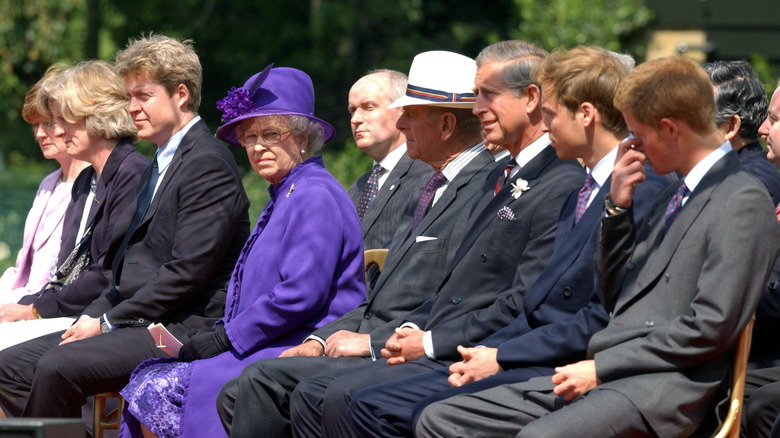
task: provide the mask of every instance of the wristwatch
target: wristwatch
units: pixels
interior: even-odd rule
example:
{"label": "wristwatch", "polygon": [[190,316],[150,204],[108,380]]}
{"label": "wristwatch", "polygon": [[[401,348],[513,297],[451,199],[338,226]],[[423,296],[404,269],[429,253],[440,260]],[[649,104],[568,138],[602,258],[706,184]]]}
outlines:
{"label": "wristwatch", "polygon": [[105,314],[104,314],[100,316],[99,320],[101,333],[108,333],[112,331],[113,331],[114,327],[110,325],[106,319]]}
{"label": "wristwatch", "polygon": [[613,216],[621,213],[627,210],[627,208],[617,206],[611,198],[608,193],[605,197],[604,205],[608,216]]}

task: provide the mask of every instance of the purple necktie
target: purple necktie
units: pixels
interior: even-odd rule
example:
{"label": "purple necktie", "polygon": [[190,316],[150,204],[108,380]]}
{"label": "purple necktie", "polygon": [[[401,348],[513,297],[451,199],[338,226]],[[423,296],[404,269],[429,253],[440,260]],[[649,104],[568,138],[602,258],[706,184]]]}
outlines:
{"label": "purple necktie", "polygon": [[665,219],[664,234],[666,233],[677,216],[679,212],[682,207],[682,202],[686,195],[687,196],[689,192],[688,188],[683,181],[670,201],[667,207],[665,214]]}
{"label": "purple necktie", "polygon": [[578,197],[577,202],[575,213],[575,223],[576,225],[586,210],[588,205],[588,202],[593,191],[594,180],[592,174],[588,174],[585,183],[578,193]]}
{"label": "purple necktie", "polygon": [[378,164],[375,164],[369,177],[364,187],[359,200],[357,210],[359,217],[362,219],[376,196],[378,189],[378,181],[384,170],[384,168]]}
{"label": "purple necktie", "polygon": [[447,181],[446,177],[441,172],[437,172],[430,179],[422,191],[414,212],[412,227],[413,231],[420,223],[430,207],[434,198],[437,189],[444,185]]}

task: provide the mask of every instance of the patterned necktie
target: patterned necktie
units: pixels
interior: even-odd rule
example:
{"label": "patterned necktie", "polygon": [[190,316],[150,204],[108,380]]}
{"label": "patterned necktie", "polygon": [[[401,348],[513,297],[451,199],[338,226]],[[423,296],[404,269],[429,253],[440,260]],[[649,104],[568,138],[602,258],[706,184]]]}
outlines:
{"label": "patterned necktie", "polygon": [[682,201],[686,197],[690,191],[683,181],[678,188],[675,194],[670,201],[667,207],[665,215],[665,219],[664,234],[666,233],[677,216],[679,212],[682,207]]}
{"label": "patterned necktie", "polygon": [[579,190],[575,214],[575,224],[578,222],[586,210],[588,205],[588,202],[593,191],[594,180],[591,173],[589,173],[582,188]]}
{"label": "patterned necktie", "polygon": [[508,162],[506,167],[504,170],[503,174],[498,177],[495,188],[494,195],[497,195],[506,183],[513,168],[517,166],[517,163],[514,158]]}
{"label": "patterned necktie", "polygon": [[777,204],[775,212],[777,217],[777,219],[780,224],[780,203]]}
{"label": "patterned necktie", "polygon": [[437,172],[430,179],[422,191],[414,212],[414,215],[412,225],[412,230],[416,229],[432,204],[437,189],[444,185],[447,181],[446,177],[444,176],[442,172]]}
{"label": "patterned necktie", "polygon": [[362,219],[376,196],[378,191],[378,182],[384,170],[384,168],[378,164],[374,164],[372,171],[364,187],[359,200],[357,210],[359,217]]}

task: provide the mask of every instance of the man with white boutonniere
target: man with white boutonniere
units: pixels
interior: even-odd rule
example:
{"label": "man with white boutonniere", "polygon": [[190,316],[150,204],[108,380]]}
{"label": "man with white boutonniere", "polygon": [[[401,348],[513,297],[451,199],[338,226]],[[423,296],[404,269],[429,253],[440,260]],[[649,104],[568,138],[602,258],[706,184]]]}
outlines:
{"label": "man with white boutonniere", "polygon": [[[540,88],[531,78],[531,71],[548,53],[527,42],[507,41],[485,48],[476,59],[474,115],[479,119],[483,137],[487,143],[503,146],[513,156],[509,166],[504,162],[485,180],[484,193],[469,214],[467,231],[447,267],[443,281],[433,293],[434,297],[402,318],[393,322],[394,333],[386,340],[382,355],[387,361],[379,361],[343,372],[319,375],[300,383],[291,398],[292,431],[298,436],[352,436],[354,431],[347,422],[346,410],[352,395],[366,386],[418,375],[434,368],[444,370],[461,356],[456,348],[460,345],[475,346],[477,342],[512,322],[521,309],[509,305],[510,311],[495,311],[498,306],[511,303],[521,304],[522,297],[543,270],[552,254],[560,209],[568,195],[582,184],[585,175],[581,166],[574,160],[560,160],[543,131]],[[414,393],[417,389],[402,383],[397,389],[406,394]]]}
{"label": "man with white boutonniere", "polygon": [[[559,159],[580,159],[588,171],[583,185],[570,193],[561,211],[556,237],[555,251],[543,272],[522,298],[522,310],[511,324],[478,343],[479,348],[460,348],[463,360],[444,370],[428,373],[409,383],[426,385],[426,393],[402,403],[399,396],[395,410],[407,412],[405,424],[384,429],[388,437],[409,433],[420,413],[437,401],[464,400],[466,395],[524,381],[537,376],[553,376],[555,365],[564,365],[574,358],[584,358],[589,337],[605,325],[608,318],[598,299],[595,281],[595,261],[596,239],[619,143],[628,133],[624,120],[611,101],[629,72],[611,53],[596,47],[579,47],[568,52],[554,52],[538,65],[532,76],[543,89],[542,106],[544,128]],[[640,221],[645,217],[655,196],[669,181],[648,171],[646,181],[638,187],[634,205],[634,219]],[[377,430],[366,421],[373,418],[375,423],[388,424],[377,411],[378,404],[367,394],[360,393],[355,397],[351,410],[358,429]],[[481,428],[481,419],[468,423],[469,430]],[[384,387],[376,392],[391,395]]]}

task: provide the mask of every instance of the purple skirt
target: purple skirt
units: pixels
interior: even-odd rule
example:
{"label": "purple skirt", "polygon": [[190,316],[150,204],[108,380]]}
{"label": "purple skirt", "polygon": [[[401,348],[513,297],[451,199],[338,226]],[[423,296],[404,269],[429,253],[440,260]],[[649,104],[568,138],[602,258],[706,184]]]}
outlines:
{"label": "purple skirt", "polygon": [[158,363],[143,367],[139,367],[128,384],[121,392],[126,404],[126,408],[132,415],[160,438],[176,438],[180,436],[180,429],[183,413],[182,408],[191,372],[192,362],[183,362],[175,361]]}

